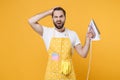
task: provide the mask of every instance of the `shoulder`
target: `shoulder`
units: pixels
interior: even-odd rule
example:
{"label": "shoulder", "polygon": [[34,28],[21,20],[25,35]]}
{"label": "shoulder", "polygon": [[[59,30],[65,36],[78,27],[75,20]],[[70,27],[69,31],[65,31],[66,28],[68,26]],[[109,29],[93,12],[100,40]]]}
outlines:
{"label": "shoulder", "polygon": [[49,34],[53,33],[54,29],[54,27],[42,26],[43,28],[43,34],[46,34],[44,35]]}
{"label": "shoulder", "polygon": [[43,31],[47,32],[48,31],[52,31],[53,29],[53,27],[43,26],[41,27],[43,27]]}
{"label": "shoulder", "polygon": [[78,34],[73,30],[67,29],[67,32],[70,34],[68,35],[75,36]]}
{"label": "shoulder", "polygon": [[69,36],[71,40],[72,44],[73,47],[81,43],[81,42],[76,32],[72,30],[68,29]]}

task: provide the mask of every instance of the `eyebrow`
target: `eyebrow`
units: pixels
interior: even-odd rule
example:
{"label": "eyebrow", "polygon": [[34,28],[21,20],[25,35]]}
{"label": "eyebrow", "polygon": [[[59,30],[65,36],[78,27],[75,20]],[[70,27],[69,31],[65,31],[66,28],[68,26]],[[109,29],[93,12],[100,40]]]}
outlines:
{"label": "eyebrow", "polygon": [[[59,17],[63,17],[63,15],[60,15]],[[58,16],[54,16],[54,17],[58,17]]]}
{"label": "eyebrow", "polygon": [[60,15],[60,17],[63,17],[63,15]]}

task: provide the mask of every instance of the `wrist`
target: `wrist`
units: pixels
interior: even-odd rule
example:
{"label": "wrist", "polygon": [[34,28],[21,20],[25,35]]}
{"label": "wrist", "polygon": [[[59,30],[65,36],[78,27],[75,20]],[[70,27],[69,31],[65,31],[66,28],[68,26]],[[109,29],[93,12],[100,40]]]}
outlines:
{"label": "wrist", "polygon": [[48,14],[51,15],[52,15],[53,9],[49,10],[48,9]]}
{"label": "wrist", "polygon": [[91,40],[91,38],[90,37],[86,37],[86,41],[88,44]]}

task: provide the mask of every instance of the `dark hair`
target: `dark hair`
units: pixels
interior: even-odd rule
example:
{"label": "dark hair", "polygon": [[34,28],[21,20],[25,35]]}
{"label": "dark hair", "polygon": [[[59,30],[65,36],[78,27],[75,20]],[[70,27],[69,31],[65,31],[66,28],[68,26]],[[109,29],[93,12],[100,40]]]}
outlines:
{"label": "dark hair", "polygon": [[66,11],[61,7],[58,7],[54,8],[54,9],[52,13],[52,17],[53,17],[54,11],[59,10],[63,11],[65,17],[66,15]]}

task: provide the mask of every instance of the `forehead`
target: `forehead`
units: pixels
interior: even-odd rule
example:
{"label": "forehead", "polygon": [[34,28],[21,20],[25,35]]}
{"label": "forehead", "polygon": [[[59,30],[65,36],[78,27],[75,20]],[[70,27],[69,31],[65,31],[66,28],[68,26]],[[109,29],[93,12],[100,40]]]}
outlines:
{"label": "forehead", "polygon": [[61,10],[55,10],[53,16],[57,16],[64,15],[63,11]]}

